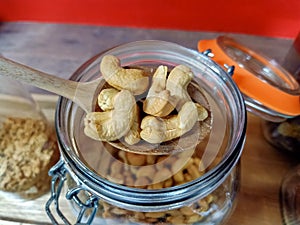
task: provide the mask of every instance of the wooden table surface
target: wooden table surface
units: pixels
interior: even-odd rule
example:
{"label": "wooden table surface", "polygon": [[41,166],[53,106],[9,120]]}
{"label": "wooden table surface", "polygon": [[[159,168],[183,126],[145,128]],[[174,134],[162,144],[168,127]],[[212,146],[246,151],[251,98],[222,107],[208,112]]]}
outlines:
{"label": "wooden table surface", "polygon": [[[225,33],[202,32],[192,32],[172,30],[158,30],[123,28],[58,24],[25,23],[1,23],[0,28],[0,54],[19,62],[38,69],[67,79],[77,68],[81,64],[97,53],[119,44],[137,40],[154,39],[174,42],[196,50],[198,40],[214,38]],[[242,170],[242,182],[237,206],[227,224],[232,225],[273,225],[282,224],[279,200],[279,191],[281,181],[285,173],[299,162],[296,158],[276,150],[264,140],[260,126],[260,119],[254,115],[248,114],[247,138],[241,160]],[[248,47],[280,62],[282,61],[292,43],[292,39],[287,39],[253,36],[238,34],[226,33]],[[28,87],[32,93],[45,93],[32,87]],[[0,225],[5,223],[1,220]]]}

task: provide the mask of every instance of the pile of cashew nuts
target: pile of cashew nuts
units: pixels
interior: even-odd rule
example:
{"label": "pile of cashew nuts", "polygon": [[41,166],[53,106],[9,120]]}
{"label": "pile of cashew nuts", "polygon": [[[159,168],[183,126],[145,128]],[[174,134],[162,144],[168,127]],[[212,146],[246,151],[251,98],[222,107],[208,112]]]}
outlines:
{"label": "pile of cashew nuts", "polygon": [[[101,110],[94,112],[88,113],[85,118],[85,127],[84,131],[86,135],[96,140],[105,141],[115,141],[124,138],[125,142],[131,145],[138,143],[142,139],[149,143],[155,144],[164,142],[175,139],[190,131],[198,121],[204,121],[208,116],[208,110],[201,105],[193,101],[187,91],[187,87],[192,80],[194,76],[190,68],[184,65],[178,65],[168,72],[168,67],[163,65],[157,67],[153,75],[150,75],[145,69],[139,68],[125,68],[121,67],[119,59],[112,55],[107,55],[102,58],[100,65],[100,71],[105,81],[109,84],[108,88],[102,89],[98,97],[98,104]],[[147,97],[138,104],[135,97],[143,94]]]}

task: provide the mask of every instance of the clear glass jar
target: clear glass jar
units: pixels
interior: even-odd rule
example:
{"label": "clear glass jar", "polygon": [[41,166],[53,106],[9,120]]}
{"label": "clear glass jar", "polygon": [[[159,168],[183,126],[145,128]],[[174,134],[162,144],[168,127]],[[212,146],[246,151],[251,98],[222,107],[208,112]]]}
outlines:
{"label": "clear glass jar", "polygon": [[300,142],[300,116],[288,119],[282,122],[262,121],[262,129],[264,136],[269,143],[276,148],[280,150],[298,155],[300,155],[300,148],[299,150]]}
{"label": "clear glass jar", "polygon": [[[121,66],[144,66],[155,67],[162,64],[171,68],[179,64],[189,66],[195,75],[194,81],[207,102],[212,118],[212,124],[210,133],[206,139],[198,145],[192,142],[193,147],[189,150],[168,155],[149,155],[129,153],[119,150],[106,143],[92,140],[83,133],[85,112],[70,100],[63,98],[59,99],[56,115],[56,128],[61,155],[61,160],[49,172],[52,177],[52,195],[46,205],[46,210],[52,222],[56,225],[61,220],[66,224],[80,223],[95,224],[220,224],[224,223],[234,208],[240,183],[240,173],[239,160],[244,145],[246,125],[246,112],[243,99],[237,87],[229,75],[217,64],[205,55],[172,43],[160,41],[140,41],[119,46],[97,55],[83,65],[72,75],[71,80],[84,82],[92,80],[100,76],[99,63],[104,55],[109,54],[117,56],[121,61]],[[60,208],[61,202],[67,200],[70,204],[71,212]],[[139,101],[146,96],[138,96]],[[61,193],[66,194],[64,199]]]}
{"label": "clear glass jar", "polygon": [[295,38],[292,45],[289,50],[282,63],[282,66],[293,75],[296,80],[300,83],[300,31]]}
{"label": "clear glass jar", "polygon": [[47,175],[48,171],[59,159],[59,151],[56,142],[55,133],[52,127],[48,122],[36,103],[25,86],[16,81],[0,76],[0,194],[1,202],[5,205],[5,201],[10,201],[12,197],[31,199],[46,193],[49,189],[49,185],[47,184],[50,180]]}
{"label": "clear glass jar", "polygon": [[[262,127],[263,133],[266,139],[271,145],[280,150],[290,153],[292,153],[299,156],[300,154],[300,115],[292,117],[280,122],[262,121]],[[299,85],[300,87],[300,31],[295,39],[284,60],[282,66],[289,72],[291,77],[293,76],[298,83],[298,96],[300,91]]]}
{"label": "clear glass jar", "polygon": [[240,44],[230,37],[222,36],[212,40],[200,40],[197,48],[201,51],[210,48],[214,54],[213,58],[216,62],[236,66],[232,78],[235,81],[244,97],[247,111],[256,115],[262,119],[262,127],[263,133],[267,141],[277,148],[293,152],[299,152],[300,140],[300,123],[299,119],[300,111],[300,86],[297,82],[299,78],[297,74],[300,66],[299,56],[300,42],[300,35],[298,35],[284,62],[285,69],[275,61]]}

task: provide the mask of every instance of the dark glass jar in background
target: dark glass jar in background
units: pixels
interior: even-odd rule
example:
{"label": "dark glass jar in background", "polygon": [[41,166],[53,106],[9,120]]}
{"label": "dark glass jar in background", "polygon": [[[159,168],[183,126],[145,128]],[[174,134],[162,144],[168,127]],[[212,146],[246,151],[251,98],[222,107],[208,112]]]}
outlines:
{"label": "dark glass jar in background", "polygon": [[[263,132],[266,139],[270,143],[275,147],[279,149],[299,154],[300,156],[300,116],[298,116],[278,123],[267,121],[263,121],[262,128],[263,126]],[[287,54],[283,61],[282,65],[285,69],[291,73],[300,85],[300,32],[299,32]]]}
{"label": "dark glass jar in background", "polygon": [[282,150],[290,152],[299,154],[300,156],[300,116],[297,116],[297,117],[285,120],[286,121],[280,122],[263,121],[262,124],[263,133],[267,141],[276,148]]}
{"label": "dark glass jar in background", "polygon": [[288,53],[285,58],[282,65],[287,70],[293,75],[298,82],[299,84],[300,82],[300,32],[299,32],[288,52]]}

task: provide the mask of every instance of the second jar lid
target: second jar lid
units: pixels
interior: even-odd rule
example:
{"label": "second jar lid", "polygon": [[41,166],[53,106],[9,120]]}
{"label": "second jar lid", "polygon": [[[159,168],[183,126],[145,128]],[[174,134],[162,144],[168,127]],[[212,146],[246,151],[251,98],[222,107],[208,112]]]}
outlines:
{"label": "second jar lid", "polygon": [[278,121],[295,116],[300,115],[300,86],[290,73],[289,73],[273,60],[269,59],[263,55],[259,54],[240,44],[232,38],[224,36],[219,36],[218,38],[211,40],[200,40],[198,43],[198,50],[203,52],[209,49],[211,50],[213,54],[212,59],[221,65],[233,65],[235,69],[232,77],[238,86],[244,97],[247,109],[265,119],[274,121]]}

